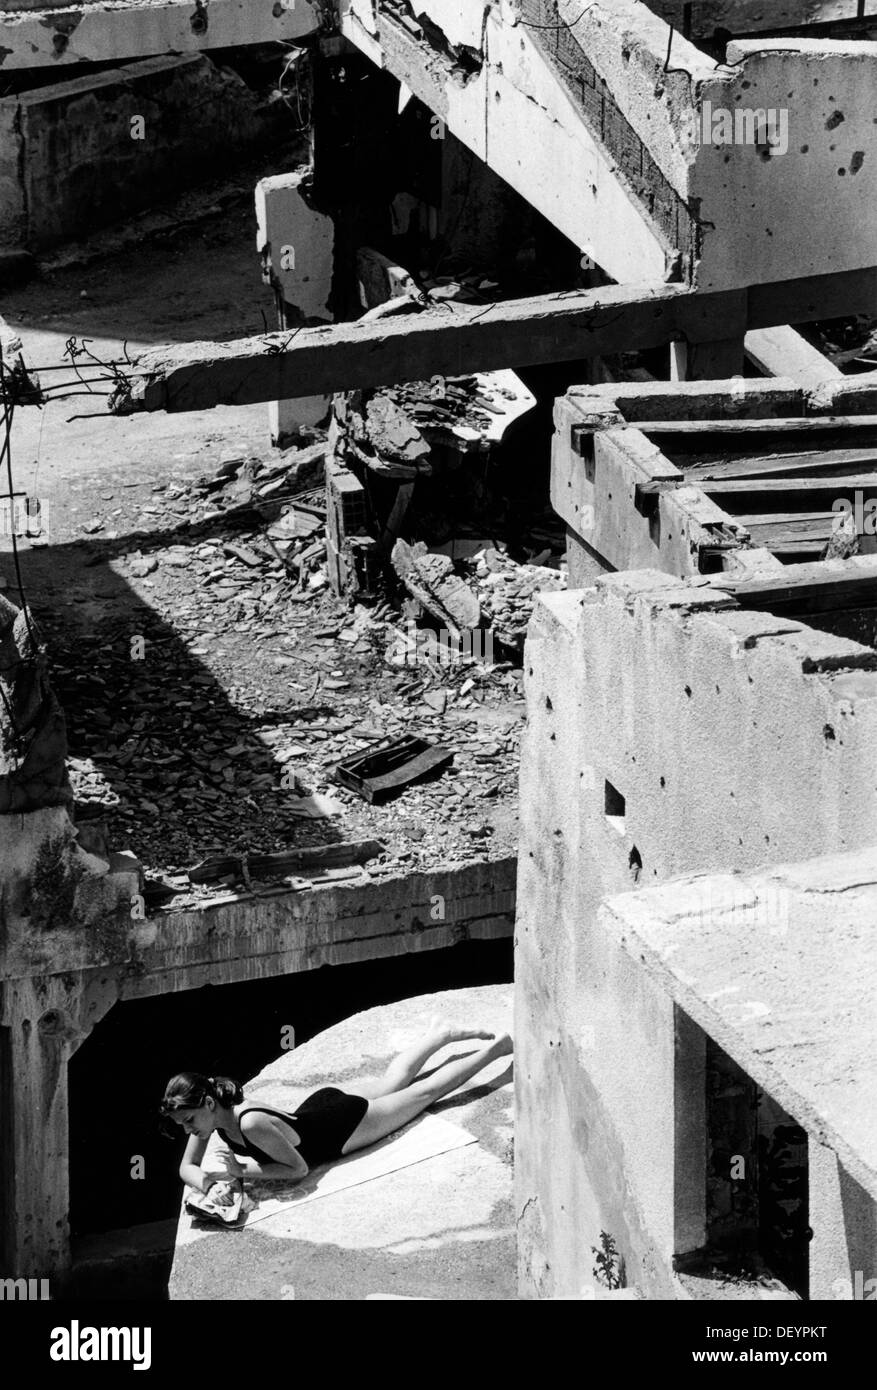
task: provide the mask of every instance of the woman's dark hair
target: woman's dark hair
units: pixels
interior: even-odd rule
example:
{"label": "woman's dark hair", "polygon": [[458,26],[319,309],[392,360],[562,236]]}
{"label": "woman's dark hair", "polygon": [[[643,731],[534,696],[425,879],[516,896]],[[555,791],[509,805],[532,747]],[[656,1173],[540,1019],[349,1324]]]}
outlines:
{"label": "woman's dark hair", "polygon": [[[174,1112],[185,1109],[197,1109],[204,1105],[210,1097],[220,1106],[226,1108],[242,1101],[244,1097],[242,1088],[238,1082],[228,1077],[209,1077],[195,1071],[188,1071],[176,1075],[169,1081],[159,1108],[162,1119],[167,1122]],[[175,1132],[173,1126],[166,1123],[162,1126],[166,1132]]]}

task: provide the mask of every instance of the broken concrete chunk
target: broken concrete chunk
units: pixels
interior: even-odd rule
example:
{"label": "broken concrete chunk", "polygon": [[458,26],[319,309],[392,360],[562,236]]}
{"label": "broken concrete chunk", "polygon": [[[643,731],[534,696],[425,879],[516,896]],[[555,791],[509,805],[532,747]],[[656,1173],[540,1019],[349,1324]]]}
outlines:
{"label": "broken concrete chunk", "polygon": [[394,546],[391,558],[394,568],[411,595],[453,632],[479,627],[481,615],[480,602],[468,585],[454,573],[452,560],[447,556],[428,552],[424,542],[410,547],[405,541],[399,539]]}
{"label": "broken concrete chunk", "polygon": [[369,440],[376,453],[383,457],[417,467],[422,460],[428,459],[430,447],[408,415],[386,395],[378,394],[367,403],[365,414],[367,431]]}

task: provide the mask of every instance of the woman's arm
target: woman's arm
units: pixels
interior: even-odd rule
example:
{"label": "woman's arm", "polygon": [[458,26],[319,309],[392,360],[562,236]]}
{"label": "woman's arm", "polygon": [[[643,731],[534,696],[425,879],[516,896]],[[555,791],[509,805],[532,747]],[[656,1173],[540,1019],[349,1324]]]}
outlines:
{"label": "woman's arm", "polygon": [[216,1179],[203,1171],[200,1165],[207,1147],[207,1140],[196,1135],[190,1135],[179,1169],[179,1176],[185,1184],[201,1192],[206,1192]]}
{"label": "woman's arm", "polygon": [[245,1112],[240,1120],[241,1132],[275,1161],[270,1165],[260,1164],[258,1169],[263,1177],[280,1177],[298,1182],[311,1171],[298,1150],[299,1136],[287,1124],[262,1113]]}

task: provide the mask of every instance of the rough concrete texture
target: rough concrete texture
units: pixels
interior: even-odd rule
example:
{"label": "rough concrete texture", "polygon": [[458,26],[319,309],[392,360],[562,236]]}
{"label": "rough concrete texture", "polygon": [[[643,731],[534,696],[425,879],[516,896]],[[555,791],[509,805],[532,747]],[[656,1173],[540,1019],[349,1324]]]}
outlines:
{"label": "rough concrete texture", "polygon": [[[877,849],[821,858],[756,875],[698,876],[610,899],[600,913],[600,930],[619,945],[776,1102],[807,1132],[812,1153],[822,1147],[810,1193],[809,1222],[814,1234],[817,1268],[829,1262],[833,1281],[847,1253],[845,1274],[852,1280],[858,1268],[867,1280],[877,1276],[877,1081],[873,1060],[877,1050],[877,940],[873,928],[877,902]],[[825,1189],[824,1170],[840,1165],[836,1181],[846,1189],[839,1203]],[[846,1217],[838,1227],[838,1210]]]}
{"label": "rough concrete texture", "polygon": [[188,0],[117,0],[109,7],[104,0],[81,0],[76,6],[47,5],[46,0],[3,0],[0,16],[0,69],[23,69],[86,62],[104,62],[172,52],[183,53],[269,42],[296,42],[316,32],[319,25],[319,5],[311,0],[209,0],[209,4],[195,5]]}
{"label": "rough concrete texture", "polygon": [[58,969],[61,958],[69,970],[98,966],[109,959],[128,958],[130,950],[129,932],[133,930],[132,900],[140,888],[139,865],[132,854],[94,854],[78,844],[77,832],[65,808],[59,806],[12,815],[0,815],[0,980],[36,976]]}
{"label": "rough concrete texture", "polygon": [[66,239],[72,225],[80,235],[120,218],[207,177],[225,164],[229,151],[251,145],[268,129],[257,99],[235,73],[216,67],[207,57],[159,57],[29,91],[0,101],[0,191],[5,193],[0,229],[5,244],[39,249]]}
{"label": "rough concrete texture", "polygon": [[[870,267],[873,259],[873,208],[877,189],[870,98],[877,61],[873,43],[791,39],[732,42],[721,66],[639,0],[512,0],[490,8],[437,5],[433,26],[417,40],[368,0],[359,0],[344,11],[342,32],[376,63],[390,70],[448,124],[450,130],[616,280],[656,283],[674,268],[703,288],[727,288]],[[722,111],[743,133],[720,138],[714,119]],[[483,12],[481,35],[475,46],[461,41]],[[772,112],[771,150],[757,127]],[[812,226],[815,235],[801,240],[800,225]]]}
{"label": "rough concrete texture", "polygon": [[645,0],[650,9],[678,28],[689,25],[693,34],[710,38],[717,31],[744,33],[795,27],[877,15],[877,6],[873,0],[762,0],[703,0],[692,6],[685,0]]}
{"label": "rough concrete texture", "polygon": [[[877,159],[874,151],[873,94],[877,77],[877,52],[873,43],[767,39],[740,41],[728,46],[727,60],[734,74],[701,85],[700,111],[709,100],[714,110],[778,112],[780,136],[786,121],[786,133],[773,155],[753,144],[730,147],[703,142],[695,152],[687,196],[699,203],[701,221],[707,228],[698,280],[699,288],[772,281],[872,266],[877,200]],[[813,233],[801,238],[804,225]]]}
{"label": "rough concrete texture", "polygon": [[260,180],[256,187],[257,247],[263,266],[263,273],[287,304],[297,310],[305,321],[328,322],[333,318],[328,304],[332,286],[335,236],[333,218],[314,207],[310,196],[312,170],[305,168],[292,173],[273,176]]}
{"label": "rough concrete texture", "polygon": [[[369,0],[342,4],[342,33],[375,63],[392,71],[446,124],[446,128],[578,246],[585,249],[614,279],[659,284],[665,277],[669,245],[641,205],[635,203],[616,177],[613,165],[590,130],[559,73],[549,65],[529,29],[515,22],[514,7],[492,6],[484,17],[480,43],[490,56],[478,71],[453,73],[451,56],[414,39]],[[465,22],[455,13],[465,8],[456,4],[454,15],[442,14],[441,29],[454,31]]]}
{"label": "rough concrete texture", "polygon": [[[359,1186],[345,1190],[237,1232],[221,1230],[192,1233],[188,1216],[182,1215],[170,1285],[171,1299],[238,1299],[355,1300],[385,1296],[437,1300],[502,1300],[515,1298],[515,1242],[511,1200],[512,1110],[511,1065],[503,1058],[462,1089],[434,1105],[430,1112],[475,1135],[477,1142]],[[307,1092],[327,1084],[345,1085],[380,1076],[394,1055],[420,1037],[432,1013],[468,1026],[508,1031],[512,1004],[511,988],[499,986],[464,989],[410,999],[355,1015],[274,1062],[246,1086],[247,1097],[291,1111]],[[437,1054],[438,1060],[464,1054],[468,1044],[455,1044]]]}
{"label": "rough concrete texture", "polygon": [[877,721],[877,675],[873,651],[769,615],[742,611],[724,599],[649,571],[606,576],[591,590],[544,597],[533,615],[525,658],[529,723],[522,755],[516,970],[517,1095],[518,1115],[516,1183],[522,1293],[527,1297],[569,1293],[591,1278],[592,1250],[603,1230],[614,1238],[627,1264],[627,1279],[650,1297],[679,1296],[671,1280],[674,1249],[674,1022],[672,1002],[656,982],[595,926],[601,897],[690,872],[743,870],[853,848],[877,839],[877,801],[872,770]]}

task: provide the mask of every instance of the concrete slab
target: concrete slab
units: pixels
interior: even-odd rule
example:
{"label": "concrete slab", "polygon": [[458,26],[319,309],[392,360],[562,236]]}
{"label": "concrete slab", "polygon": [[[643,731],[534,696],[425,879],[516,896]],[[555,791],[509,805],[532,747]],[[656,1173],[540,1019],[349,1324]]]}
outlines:
{"label": "concrete slab", "polygon": [[877,1193],[877,1029],[874,1001],[877,984],[877,850],[871,848],[851,854],[821,858],[756,874],[696,876],[653,889],[610,899],[602,913],[603,924],[702,1028],[815,1138],[835,1151],[849,1173],[874,1197]]}
{"label": "concrete slab", "polygon": [[[248,1184],[252,1196],[267,1196],[242,1230],[193,1230],[189,1216],[181,1214],[169,1295],[174,1300],[346,1300],[396,1298],[438,1300],[506,1300],[515,1298],[515,1238],[512,1205],[512,1069],[503,1058],[468,1085],[443,1100],[399,1136],[343,1163],[316,1170],[297,1190],[274,1183]],[[350,1084],[380,1075],[393,1056],[420,1036],[431,1013],[497,1031],[511,1027],[512,987],[495,986],[466,989],[410,999],[355,1015],[274,1062],[245,1087],[247,1097],[292,1110],[307,1092],[325,1084]],[[457,1043],[436,1055],[439,1062],[466,1049]],[[346,1187],[345,1169],[357,1179]]]}

